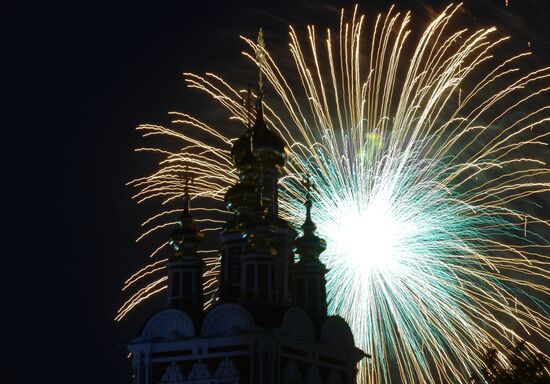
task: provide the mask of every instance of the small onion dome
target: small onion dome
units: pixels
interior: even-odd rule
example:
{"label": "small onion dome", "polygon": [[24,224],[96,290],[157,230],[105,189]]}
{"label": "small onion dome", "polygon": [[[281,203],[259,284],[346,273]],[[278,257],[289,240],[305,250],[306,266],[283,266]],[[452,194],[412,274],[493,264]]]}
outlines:
{"label": "small onion dome", "polygon": [[169,243],[174,249],[176,251],[175,256],[185,256],[193,254],[198,244],[202,241],[204,234],[197,230],[192,216],[189,209],[189,198],[185,197],[185,208],[171,234]]}
{"label": "small onion dome", "polygon": [[311,206],[312,204],[310,200],[306,200],[305,205],[307,209],[306,214],[306,219],[304,223],[301,227],[303,231],[303,235],[295,240],[294,247],[295,252],[300,255],[300,261],[305,260],[303,261],[317,259],[322,252],[326,249],[326,244],[325,240],[315,235],[316,226],[311,219]]}
{"label": "small onion dome", "polygon": [[231,150],[231,155],[234,165],[237,167],[246,166],[244,165],[250,164],[254,161],[254,157],[252,153],[251,142],[252,131],[248,128],[245,133],[236,140],[233,144]]}
{"label": "small onion dome", "polygon": [[288,148],[285,142],[279,135],[268,128],[263,116],[263,106],[260,98],[258,110],[255,122],[252,128],[252,153],[260,160],[264,160],[273,161],[278,166],[283,167],[288,156]]}

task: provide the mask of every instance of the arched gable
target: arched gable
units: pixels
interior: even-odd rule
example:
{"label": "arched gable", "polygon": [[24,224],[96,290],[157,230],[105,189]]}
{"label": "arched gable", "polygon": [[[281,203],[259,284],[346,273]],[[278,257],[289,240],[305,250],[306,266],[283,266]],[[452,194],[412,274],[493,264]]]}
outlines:
{"label": "arched gable", "polygon": [[232,303],[226,303],[218,306],[211,310],[206,316],[202,324],[201,333],[202,336],[213,336],[236,335],[249,332],[255,329],[255,324],[249,312],[240,305]]}
{"label": "arched gable", "polygon": [[301,307],[292,307],[286,311],[282,321],[282,325],[280,329],[282,333],[291,338],[313,342],[315,342],[315,330],[310,317]]}
{"label": "arched gable", "polygon": [[189,338],[195,336],[195,331],[193,323],[190,317],[183,311],[176,309],[166,309],[155,314],[146,324],[142,333],[142,337],[146,339],[160,339],[171,340],[181,338]]}
{"label": "arched gable", "polygon": [[355,344],[352,332],[350,328],[344,319],[338,316],[331,316],[326,319],[322,326],[320,338],[322,342],[331,345],[346,349],[354,348]]}

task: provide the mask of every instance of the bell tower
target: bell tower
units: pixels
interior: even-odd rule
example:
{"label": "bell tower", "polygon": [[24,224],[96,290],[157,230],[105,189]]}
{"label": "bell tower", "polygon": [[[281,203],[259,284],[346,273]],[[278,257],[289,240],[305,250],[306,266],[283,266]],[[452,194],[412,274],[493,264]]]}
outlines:
{"label": "bell tower", "polygon": [[247,128],[245,133],[234,142],[231,151],[232,160],[237,169],[238,182],[227,191],[225,198],[228,209],[234,212],[234,216],[226,225],[220,236],[222,267],[220,289],[220,297],[222,301],[238,299],[243,302],[256,303],[290,304],[290,280],[289,271],[293,262],[292,245],[295,233],[287,223],[278,217],[278,180],[283,173],[288,154],[288,148],[285,141],[267,125],[264,115],[263,96],[263,74],[262,69],[265,65],[265,51],[262,32],[260,29],[256,52],[257,63],[260,66],[255,114],[252,110],[252,94],[249,88],[246,104]]}
{"label": "bell tower", "polygon": [[283,140],[268,128],[263,117],[262,89],[257,102],[255,122],[251,130],[251,150],[255,160],[256,178],[255,186],[256,194],[256,200],[254,209],[242,227],[243,233],[248,242],[246,251],[241,257],[242,264],[241,287],[241,302],[246,303],[262,303],[281,304],[283,299],[278,274],[284,272],[278,268],[278,255],[277,242],[278,228],[276,204],[278,178],[286,159],[286,146]]}

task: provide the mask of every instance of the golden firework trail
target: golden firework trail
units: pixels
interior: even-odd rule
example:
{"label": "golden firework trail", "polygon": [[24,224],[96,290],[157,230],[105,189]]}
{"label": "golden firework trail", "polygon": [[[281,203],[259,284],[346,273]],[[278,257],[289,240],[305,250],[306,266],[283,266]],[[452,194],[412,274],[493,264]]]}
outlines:
{"label": "golden firework trail", "polygon": [[[350,19],[342,12],[338,31],[327,30],[320,39],[314,26],[308,26],[305,40],[290,26],[290,52],[295,65],[292,82],[266,48],[243,37],[250,51],[243,54],[259,66],[270,89],[265,109],[266,122],[284,138],[292,150],[286,173],[280,183],[280,209],[285,219],[298,226],[304,217],[302,175],[309,174],[315,185],[313,219],[328,248],[320,257],[329,269],[327,280],[330,311],[347,319],[358,345],[374,357],[360,367],[360,382],[469,382],[469,377],[483,366],[481,356],[488,344],[501,350],[519,338],[528,338],[529,348],[539,351],[549,344],[550,225],[532,199],[550,191],[550,170],[544,157],[550,117],[550,67],[527,72],[520,68],[530,54],[525,51],[500,60],[496,54],[509,38],[498,36],[495,28],[457,29],[452,26],[461,5],[450,5],[431,22],[417,41],[411,42],[410,13],[401,14],[392,9],[374,19],[367,39],[363,37],[366,21],[355,8]],[[216,231],[224,222],[223,196],[237,178],[230,159],[231,138],[222,130],[208,125],[186,113],[172,112],[171,126],[144,124],[137,128],[145,136],[171,137],[182,148],[172,151],[157,146],[138,150],[157,153],[162,159],[156,172],[128,183],[138,190],[134,197],[139,202],[155,200],[166,206],[183,196],[183,186],[177,176],[186,166],[194,176],[194,213],[205,231]],[[187,85],[209,95],[229,112],[229,118],[245,125],[252,117],[241,101],[243,92],[213,73],[200,74],[184,73]],[[123,289],[135,292],[121,307],[115,319],[120,320],[137,305],[166,287],[162,259],[158,258],[165,243],[151,253],[151,262],[127,280]],[[216,250],[202,250],[208,268],[205,274],[206,307],[215,301],[219,256]],[[145,221],[142,238],[168,231],[176,211],[167,209]],[[255,61],[259,51],[264,60]]]}

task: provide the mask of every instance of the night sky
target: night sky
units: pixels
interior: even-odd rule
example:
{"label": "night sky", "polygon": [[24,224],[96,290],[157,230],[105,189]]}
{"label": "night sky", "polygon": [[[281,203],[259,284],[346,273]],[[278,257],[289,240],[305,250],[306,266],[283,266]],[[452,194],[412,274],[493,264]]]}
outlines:
{"label": "night sky", "polygon": [[[93,384],[102,383],[130,383],[131,372],[123,344],[134,337],[154,306],[144,307],[120,323],[113,322],[114,314],[124,298],[120,290],[123,281],[145,263],[146,251],[135,243],[141,221],[154,211],[152,207],[139,207],[130,198],[132,190],[124,184],[133,178],[146,175],[156,164],[148,157],[132,151],[145,143],[134,129],[139,123],[167,123],[167,111],[180,110],[217,121],[214,103],[185,87],[181,72],[217,72],[243,87],[256,78],[255,69],[239,54],[244,48],[238,35],[255,36],[259,27],[264,26],[267,48],[277,45],[286,50],[286,25],[291,24],[303,31],[308,22],[336,28],[340,7],[352,10],[353,2],[312,2],[282,1],[270,3],[235,1],[182,1],[119,5],[77,1],[70,3],[28,2],[4,6],[2,22],[4,81],[3,155],[5,227],[1,288],[3,334],[0,352],[0,384],[42,382]],[[531,43],[535,56],[532,60],[533,66],[550,64],[550,1],[511,0],[507,9],[504,1],[466,1],[464,17],[481,26],[496,24],[503,32],[511,35],[518,50]],[[399,10],[413,9],[413,26],[418,32],[425,26],[426,18],[444,8],[445,3],[416,0],[396,2]],[[362,3],[360,8],[372,20],[377,12],[386,9],[390,3],[377,0]]]}

